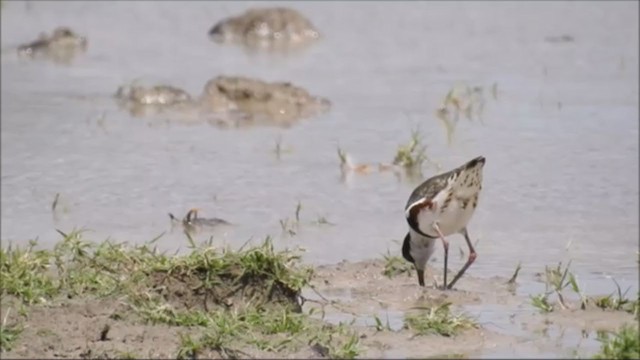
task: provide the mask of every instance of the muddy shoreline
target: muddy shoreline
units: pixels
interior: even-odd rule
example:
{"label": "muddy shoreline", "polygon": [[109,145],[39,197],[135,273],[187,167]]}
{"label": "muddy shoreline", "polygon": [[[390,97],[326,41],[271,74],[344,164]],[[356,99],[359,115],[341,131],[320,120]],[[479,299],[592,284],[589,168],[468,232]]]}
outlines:
{"label": "muddy shoreline", "polygon": [[[311,283],[301,292],[304,300],[303,312],[320,321],[343,325],[357,336],[357,358],[408,358],[441,357],[468,358],[505,356],[528,349],[530,356],[592,356],[596,349],[594,339],[596,331],[614,331],[622,325],[636,321],[631,313],[593,308],[556,311],[542,315],[531,304],[530,299],[517,295],[507,276],[488,279],[465,276],[456,289],[447,291],[417,287],[412,271],[391,277],[384,276],[385,261],[381,259],[360,262],[346,262],[316,267]],[[23,322],[24,328],[11,350],[3,354],[3,358],[175,358],[179,355],[179,339],[186,334],[196,335],[203,332],[202,328],[146,324],[126,310],[123,298],[99,298],[90,296],[70,299],[59,299],[30,308],[28,317]],[[405,326],[402,319],[411,309],[450,302],[453,313],[464,314],[476,322],[475,326],[451,336],[437,334],[417,335]],[[241,357],[315,358],[330,357],[320,348],[307,344],[294,351],[266,352],[246,350]],[[562,340],[565,332],[581,334],[583,340],[592,338],[591,344],[579,343],[572,346]],[[2,307],[9,324],[20,319],[19,308]],[[501,307],[501,315],[490,314],[494,307]],[[207,356],[227,357],[215,352]],[[504,324],[511,324],[511,329],[505,328]],[[428,272],[438,271],[431,267]]]}

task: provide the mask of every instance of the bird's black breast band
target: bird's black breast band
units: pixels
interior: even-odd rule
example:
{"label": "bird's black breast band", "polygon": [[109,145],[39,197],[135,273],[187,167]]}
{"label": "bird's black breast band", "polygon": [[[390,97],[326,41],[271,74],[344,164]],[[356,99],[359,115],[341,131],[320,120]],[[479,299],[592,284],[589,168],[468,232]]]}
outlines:
{"label": "bird's black breast band", "polygon": [[434,239],[438,238],[437,236],[433,236],[426,234],[419,229],[418,223],[416,218],[412,217],[408,217],[407,220],[408,223],[411,228],[412,229],[419,234],[425,237],[430,239]]}

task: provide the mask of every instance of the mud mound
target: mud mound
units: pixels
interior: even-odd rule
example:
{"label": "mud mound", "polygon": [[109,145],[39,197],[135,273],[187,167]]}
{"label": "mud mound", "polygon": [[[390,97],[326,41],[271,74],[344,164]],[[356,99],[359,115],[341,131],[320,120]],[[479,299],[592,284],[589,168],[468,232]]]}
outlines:
{"label": "mud mound", "polygon": [[300,298],[300,291],[267,273],[253,273],[235,264],[222,269],[200,267],[192,268],[182,266],[168,270],[157,270],[149,276],[151,290],[162,297],[166,303],[170,304],[177,309],[196,309],[208,311],[218,308],[229,308],[248,303],[259,306],[267,306],[271,304],[290,306],[297,312],[301,311]]}

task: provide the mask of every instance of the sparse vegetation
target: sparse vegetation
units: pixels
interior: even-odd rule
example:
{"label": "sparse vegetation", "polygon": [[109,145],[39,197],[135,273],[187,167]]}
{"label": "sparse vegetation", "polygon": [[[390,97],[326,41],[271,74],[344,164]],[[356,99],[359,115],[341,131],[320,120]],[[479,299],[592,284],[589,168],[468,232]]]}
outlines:
{"label": "sparse vegetation", "polygon": [[388,314],[387,315],[386,320],[384,324],[381,319],[376,315],[374,317],[376,331],[392,331],[392,329],[390,325]]}
{"label": "sparse vegetation", "polygon": [[[372,172],[376,167],[371,164],[355,164],[352,160],[349,154],[346,153],[342,148],[338,147],[337,151],[340,162],[340,168],[343,173],[350,172],[352,171],[357,173],[366,174]],[[377,167],[379,169],[385,166],[381,165]]]}
{"label": "sparse vegetation", "polygon": [[284,154],[291,153],[293,149],[289,148],[286,148],[282,146],[282,137],[278,136],[275,141],[274,146],[273,152],[276,156],[277,159],[280,160],[282,155]]}
{"label": "sparse vegetation", "polygon": [[432,160],[427,154],[427,147],[423,142],[422,136],[419,129],[417,128],[411,131],[411,138],[407,144],[401,145],[397,149],[396,154],[392,162],[393,165],[402,167],[409,175],[418,176],[422,176],[422,167],[425,162],[429,164],[439,171],[442,167],[440,164]]}
{"label": "sparse vegetation", "polygon": [[599,353],[594,356],[595,359],[636,359],[640,358],[640,334],[637,326],[624,325],[626,326],[621,327],[617,333],[608,333],[600,332],[598,335],[598,339],[601,343],[601,348]]}
{"label": "sparse vegetation", "polygon": [[340,161],[340,166],[343,167],[347,166],[348,165],[348,161],[347,154],[342,148],[338,147],[337,149],[337,153]]}
{"label": "sparse vegetation", "polygon": [[458,353],[453,353],[449,354],[441,354],[433,356],[429,356],[424,359],[467,359],[468,357],[467,355]]}
{"label": "sparse vegetation", "polygon": [[279,223],[281,227],[282,233],[291,236],[297,235],[297,231],[298,223],[294,221],[287,217],[279,220]]}
{"label": "sparse vegetation", "polygon": [[335,225],[334,223],[328,220],[326,216],[318,216],[316,220],[313,223],[313,224],[318,225]]}
{"label": "sparse vegetation", "polygon": [[350,330],[344,322],[337,325],[326,324],[322,327],[320,332],[312,338],[309,342],[319,355],[323,357],[327,357],[333,359],[354,359],[360,352],[359,344],[360,340],[358,334]]}
{"label": "sparse vegetation", "polygon": [[20,325],[7,325],[8,312],[11,310],[7,310],[7,312],[0,326],[0,352],[11,350],[20,333],[21,333],[23,329]]}
{"label": "sparse vegetation", "polygon": [[548,296],[547,294],[540,294],[535,296],[531,296],[532,305],[540,310],[541,312],[546,313],[552,312],[554,309],[553,305],[549,303]]}
{"label": "sparse vegetation", "polygon": [[299,223],[300,221],[300,212],[302,208],[302,206],[301,202],[298,202],[296,206],[295,215],[296,222]]}
{"label": "sparse vegetation", "polygon": [[562,291],[571,284],[571,279],[573,278],[573,274],[569,274],[569,269],[571,262],[571,260],[563,270],[561,261],[555,268],[551,268],[545,265],[545,273],[546,279],[545,283],[548,289],[550,287],[553,292],[557,295],[558,299],[558,303],[564,308],[568,308],[563,296]]}
{"label": "sparse vegetation", "polygon": [[55,212],[57,206],[59,201],[60,193],[56,193],[54,197],[54,199],[52,203],[51,209]]}
{"label": "sparse vegetation", "polygon": [[288,217],[279,220],[279,221],[283,234],[286,234],[290,236],[296,235],[300,224],[300,213],[302,209],[302,205],[301,202],[297,202],[293,220]]}
{"label": "sparse vegetation", "polygon": [[453,315],[450,310],[450,303],[442,303],[444,304],[435,305],[416,309],[419,311],[405,315],[405,328],[412,330],[416,335],[437,334],[444,336],[452,336],[463,330],[477,327],[477,324],[471,319],[464,315]]}
{"label": "sparse vegetation", "polygon": [[385,172],[391,170],[397,173],[402,170],[411,178],[421,177],[423,164],[427,162],[440,171],[441,165],[435,162],[428,157],[426,150],[427,147],[423,143],[419,129],[414,129],[411,133],[411,139],[405,144],[399,145],[391,163],[385,162],[380,162],[376,164],[371,163],[355,164],[347,153],[342,148],[338,147],[337,151],[340,162],[340,167],[343,172],[352,171],[357,173],[366,174],[374,172]]}
{"label": "sparse vegetation", "polygon": [[516,283],[516,280],[519,273],[521,269],[521,263],[518,263],[518,264],[513,274],[506,284],[508,284],[512,285]]}
{"label": "sparse vegetation", "polygon": [[634,315],[640,321],[640,290],[638,293],[635,300],[627,299],[626,296],[628,289],[623,293],[618,283],[614,280],[616,287],[616,291],[610,295],[592,298],[590,300],[599,308],[604,310],[607,309],[619,311],[625,311]]}
{"label": "sparse vegetation", "polygon": [[383,256],[385,264],[382,274],[389,278],[392,278],[399,275],[406,274],[410,276],[411,272],[413,269],[413,265],[402,258],[398,256],[393,255],[387,250],[387,254]]}
{"label": "sparse vegetation", "polygon": [[36,242],[31,240],[25,248],[17,248],[10,244],[7,249],[0,249],[0,278],[2,285],[0,296],[13,295],[28,305],[45,301],[49,298],[57,293],[58,287],[53,278],[47,274],[47,272],[51,264],[52,255],[50,251],[42,250],[35,250]]}
{"label": "sparse vegetation", "polygon": [[[247,351],[279,352],[285,350],[296,351],[312,343],[318,343],[330,350],[327,356],[353,359],[358,353],[359,336],[344,329],[332,327],[302,311],[301,289],[309,283],[313,269],[298,264],[299,255],[291,251],[275,251],[269,237],[261,245],[236,251],[214,247],[209,243],[197,245],[188,237],[190,250],[187,254],[171,256],[158,252],[152,241],[141,245],[109,242],[91,243],[83,237],[84,231],[73,231],[67,234],[60,231],[64,238],[50,250],[37,250],[35,240],[23,248],[11,246],[0,251],[0,279],[3,285],[0,294],[3,306],[12,301],[29,306],[45,303],[54,304],[69,298],[81,297],[89,299],[108,298],[123,300],[125,307],[108,317],[113,321],[131,321],[190,329],[189,333],[183,333],[176,354],[177,358],[192,358],[200,356],[247,357]],[[11,349],[22,329],[20,325],[8,325],[7,314],[0,330],[0,340],[3,351]],[[109,324],[104,324],[95,339],[105,341],[112,337]],[[101,354],[89,348],[83,351],[81,357],[94,358]],[[130,358],[131,354],[123,353],[119,355],[107,354],[109,358]],[[297,205],[295,219],[299,222],[302,205]]]}
{"label": "sparse vegetation", "polygon": [[552,312],[555,308],[549,301],[549,295],[556,294],[558,304],[564,309],[571,309],[570,305],[565,299],[563,292],[564,289],[570,286],[573,292],[579,296],[580,302],[579,309],[586,310],[590,303],[604,310],[623,311],[631,313],[638,319],[640,319],[640,291],[636,300],[630,300],[625,297],[629,289],[623,293],[617,281],[613,280],[616,286],[616,291],[608,296],[592,297],[586,296],[581,289],[575,275],[569,271],[570,261],[565,268],[560,262],[555,268],[545,267],[545,293],[534,296],[531,295],[532,305],[544,312]]}
{"label": "sparse vegetation", "polygon": [[563,269],[561,262],[553,269],[545,265],[545,270],[544,274],[545,278],[544,285],[545,283],[545,290],[544,294],[540,294],[535,296],[531,296],[532,305],[539,309],[542,312],[548,313],[554,311],[555,307],[549,302],[549,296],[555,293],[558,298],[558,302],[562,308],[567,308],[562,292],[563,289],[570,285],[569,278],[567,277],[569,273],[568,271],[570,263]]}
{"label": "sparse vegetation", "polygon": [[[302,203],[298,202],[295,210],[293,218],[287,217],[280,219],[279,222],[281,229],[282,233],[289,236],[293,236],[297,234],[302,224],[301,217]],[[309,222],[308,224],[317,226],[336,225],[329,221],[326,216],[318,216],[315,220]]]}
{"label": "sparse vegetation", "polygon": [[[304,344],[308,337],[306,332],[317,325],[304,314],[292,312],[289,308],[283,307],[268,310],[258,307],[249,306],[235,311],[201,312],[193,314],[185,313],[161,318],[160,321],[179,326],[199,326],[206,330],[196,339],[188,335],[182,335],[181,340],[181,345],[178,351],[178,358],[192,358],[201,354],[206,351],[213,351],[224,357],[247,357],[243,350],[250,345],[264,351],[276,352],[281,351],[288,347],[299,347]],[[176,324],[172,324],[173,321],[180,321]]]}
{"label": "sparse vegetation", "polygon": [[118,354],[118,358],[124,360],[132,360],[139,359],[143,358],[143,357],[131,352],[119,352]]}
{"label": "sparse vegetation", "polygon": [[82,359],[112,359],[127,360],[142,359],[146,356],[140,356],[136,354],[131,352],[115,351],[95,351],[91,348],[87,348],[78,356]]}
{"label": "sparse vegetation", "polygon": [[[485,105],[486,101],[484,93],[484,87],[480,86],[471,86],[467,84],[457,84],[450,89],[443,100],[441,105],[436,111],[436,117],[442,122],[445,127],[448,145],[451,145],[456,126],[460,118],[461,113],[470,121],[477,119],[482,122]],[[493,98],[496,101],[498,97],[498,87],[497,83],[492,83],[490,91]]]}
{"label": "sparse vegetation", "polygon": [[410,171],[420,171],[423,162],[427,160],[426,147],[422,142],[422,138],[418,129],[416,129],[411,132],[411,140],[406,144],[400,145],[392,162],[395,165],[401,166]]}

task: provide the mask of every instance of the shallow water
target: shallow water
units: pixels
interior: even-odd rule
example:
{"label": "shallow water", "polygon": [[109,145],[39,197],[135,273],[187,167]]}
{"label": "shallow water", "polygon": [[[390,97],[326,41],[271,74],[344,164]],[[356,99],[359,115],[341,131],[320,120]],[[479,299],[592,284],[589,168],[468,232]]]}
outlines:
{"label": "shallow water", "polygon": [[531,358],[556,358],[560,356],[567,358],[574,358],[578,355],[583,358],[589,357],[600,349],[601,343],[597,341],[595,333],[571,327],[564,327],[552,324],[547,325],[540,330],[527,327],[525,322],[519,319],[519,315],[534,315],[537,311],[529,306],[516,308],[506,306],[494,305],[483,305],[464,306],[465,311],[470,314],[474,314],[476,321],[482,325],[484,329],[508,336],[514,336],[517,340],[507,346],[500,346],[478,354],[478,358],[509,358],[515,356],[525,356]]}
{"label": "shallow water", "polygon": [[[554,263],[573,259],[572,268],[589,293],[609,293],[615,289],[610,276],[635,293],[638,286],[638,3],[487,2],[455,2],[287,3],[305,13],[325,36],[320,43],[292,56],[252,55],[234,46],[219,46],[205,36],[215,22],[256,4],[249,2],[11,2],[2,7],[2,105],[1,109],[2,241],[22,243],[36,237],[47,247],[59,239],[55,229],[89,228],[92,238],[145,242],[166,231],[157,244],[172,250],[186,244],[181,231],[170,231],[168,212],[183,215],[190,207],[201,207],[202,216],[221,217],[237,225],[215,238],[235,246],[273,234],[279,247],[303,246],[306,260],[316,264],[381,257],[389,249],[396,252],[407,229],[402,207],[415,184],[386,173],[341,179],[336,149],[339,144],[360,162],[392,161],[397,146],[410,140],[410,130],[419,125],[431,157],[446,170],[482,153],[487,158],[481,202],[469,229],[480,257],[469,272],[480,276],[509,275],[521,260],[526,288],[535,288],[531,275]],[[270,81],[290,81],[332,101],[332,111],[287,129],[269,127],[223,130],[207,125],[185,125],[133,118],[109,98],[121,84],[142,77],[182,87],[193,94],[199,93],[207,80],[220,74],[254,76]],[[60,25],[67,25],[89,38],[89,50],[69,66],[17,59],[12,48]],[[434,113],[451,87],[458,83],[498,88],[497,100],[488,97],[482,121],[459,121],[452,145]],[[302,203],[300,225],[295,236],[281,236],[280,219],[293,218],[297,202]],[[278,160],[272,151],[279,136],[288,151]],[[575,42],[549,43],[544,37],[568,34]],[[59,209],[53,214],[50,207],[56,193],[60,193]],[[311,224],[324,215],[334,226]],[[462,237],[454,237],[451,243],[464,248]],[[435,168],[425,166],[424,176],[435,175]],[[464,261],[454,255],[454,268]]]}

